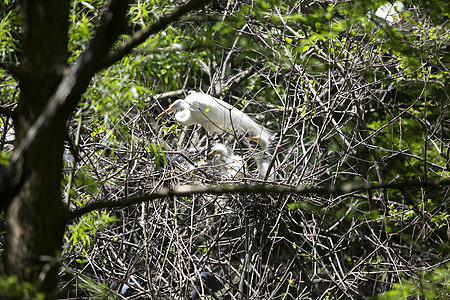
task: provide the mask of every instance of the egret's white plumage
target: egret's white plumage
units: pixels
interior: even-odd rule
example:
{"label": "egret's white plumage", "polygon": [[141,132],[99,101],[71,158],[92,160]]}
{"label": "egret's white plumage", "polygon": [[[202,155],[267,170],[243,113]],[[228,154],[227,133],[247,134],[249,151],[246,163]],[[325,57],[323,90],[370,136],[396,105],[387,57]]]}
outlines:
{"label": "egret's white plumage", "polygon": [[227,103],[204,93],[196,93],[189,94],[185,99],[177,100],[166,110],[156,117],[159,118],[170,112],[175,112],[175,118],[181,125],[188,126],[194,124],[199,124],[208,131],[218,133],[227,132],[231,134],[235,132],[240,135],[247,135],[256,139],[262,145],[269,145],[272,138],[271,133],[265,128],[253,120],[246,114]]}
{"label": "egret's white plumage", "polygon": [[385,20],[389,23],[392,24],[393,22],[401,20],[401,13],[404,9],[404,5],[403,3],[399,1],[395,1],[394,3],[388,3],[381,6],[376,10],[375,15]]}
{"label": "egret's white plumage", "polygon": [[213,165],[219,166],[231,177],[243,177],[243,170],[244,164],[243,160],[241,156],[236,155],[223,144],[218,143],[213,146],[209,155],[214,155],[213,161]]}

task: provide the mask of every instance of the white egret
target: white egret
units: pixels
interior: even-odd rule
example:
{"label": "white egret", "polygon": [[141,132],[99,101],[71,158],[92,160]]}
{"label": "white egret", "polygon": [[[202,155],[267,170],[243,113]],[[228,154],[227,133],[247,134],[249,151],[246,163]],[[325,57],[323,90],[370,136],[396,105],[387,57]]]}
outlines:
{"label": "white egret", "polygon": [[401,20],[401,13],[404,9],[404,5],[403,3],[399,1],[395,1],[394,3],[388,3],[381,6],[376,10],[375,15],[385,20],[390,24],[391,24],[395,21],[397,21]]}
{"label": "white egret", "polygon": [[256,139],[262,144],[268,145],[272,138],[272,134],[265,128],[253,120],[246,114],[227,103],[204,93],[195,92],[190,94],[184,99],[178,99],[167,109],[157,116],[157,119],[168,113],[175,112],[175,118],[181,125],[188,126],[194,124],[200,124],[206,131],[217,133],[227,132],[231,134],[236,133],[242,135],[247,135]]}
{"label": "white egret", "polygon": [[217,166],[221,166],[226,173],[232,178],[239,177],[243,177],[243,169],[244,165],[243,158],[240,156],[236,155],[223,144],[217,143],[212,147],[211,152],[207,155],[213,155],[215,156],[213,160],[213,165]]}

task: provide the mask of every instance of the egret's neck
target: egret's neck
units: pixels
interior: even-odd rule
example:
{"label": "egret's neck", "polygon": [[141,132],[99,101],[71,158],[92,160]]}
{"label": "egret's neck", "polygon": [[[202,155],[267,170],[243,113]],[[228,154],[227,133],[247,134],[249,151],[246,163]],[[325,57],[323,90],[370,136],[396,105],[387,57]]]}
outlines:
{"label": "egret's neck", "polygon": [[186,101],[181,101],[179,104],[179,110],[175,115],[176,120],[181,124],[185,126],[187,126],[195,123],[196,122],[192,122],[190,106]]}

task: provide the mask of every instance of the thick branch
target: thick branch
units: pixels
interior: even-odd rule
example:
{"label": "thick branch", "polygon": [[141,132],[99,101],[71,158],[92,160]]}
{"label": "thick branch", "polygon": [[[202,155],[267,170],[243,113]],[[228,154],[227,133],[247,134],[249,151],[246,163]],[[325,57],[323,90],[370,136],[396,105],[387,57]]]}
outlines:
{"label": "thick branch", "polygon": [[207,186],[188,185],[176,187],[173,189],[164,188],[157,192],[129,198],[124,197],[116,201],[102,201],[90,203],[83,207],[69,213],[66,219],[72,220],[94,210],[104,208],[110,208],[128,206],[139,203],[165,197],[176,196],[186,196],[200,194],[209,194],[218,195],[228,193],[259,193],[293,194],[302,195],[310,194],[329,195],[338,195],[351,194],[373,190],[382,189],[401,189],[411,187],[429,187],[446,186],[450,185],[450,179],[444,180],[431,180],[423,182],[419,181],[411,181],[386,184],[367,184],[359,185],[345,184],[335,187],[318,187],[286,186],[252,185],[233,185]]}
{"label": "thick branch", "polygon": [[142,43],[150,36],[164,29],[171,23],[177,20],[182,16],[191,11],[197,9],[201,7],[205,4],[211,0],[191,0],[177,9],[163,16],[158,20],[150,26],[143,29],[137,32],[126,41],[112,53],[102,60],[102,66],[104,68],[109,67],[121,59],[126,55],[130,53],[133,48]]}

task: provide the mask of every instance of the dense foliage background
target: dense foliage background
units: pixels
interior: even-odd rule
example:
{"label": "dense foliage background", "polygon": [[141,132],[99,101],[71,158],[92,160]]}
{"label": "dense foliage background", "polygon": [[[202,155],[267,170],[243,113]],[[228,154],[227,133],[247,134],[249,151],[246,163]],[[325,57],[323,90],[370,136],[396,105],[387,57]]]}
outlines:
{"label": "dense foliage background", "polygon": [[[95,75],[67,126],[64,178],[61,188],[62,200],[74,210],[94,201],[115,201],[182,185],[214,186],[226,183],[260,184],[255,159],[262,156],[270,161],[277,178],[267,186],[316,188],[329,188],[304,194],[280,193],[201,194],[157,199],[125,207],[92,211],[79,217],[67,226],[61,258],[59,298],[89,297],[119,297],[123,283],[140,282],[128,299],[185,299],[205,268],[214,274],[224,286],[215,299],[360,299],[375,296],[396,299],[412,298],[443,299],[449,297],[450,285],[448,270],[450,145],[449,82],[449,4],[445,1],[404,1],[404,10],[393,13],[393,21],[378,18],[374,13],[385,1],[224,1],[216,0],[152,36],[116,64]],[[183,98],[192,90],[209,93],[244,111],[276,135],[268,151],[261,153],[257,144],[225,135],[208,135],[200,126],[182,127],[172,117],[155,120],[156,116],[177,98]],[[1,89],[0,144],[2,164],[8,164],[14,141],[14,130],[8,111],[14,109],[18,99],[17,82],[8,70],[20,60],[20,18],[15,1],[3,1],[0,28]],[[73,63],[92,37],[106,3],[94,1],[71,1],[69,41],[69,62]],[[130,1],[128,31],[119,38],[124,40],[135,31],[148,26],[161,15],[178,7],[178,1]],[[218,142],[225,143],[246,161],[244,178],[225,177],[221,168],[210,164],[209,146]]]}

